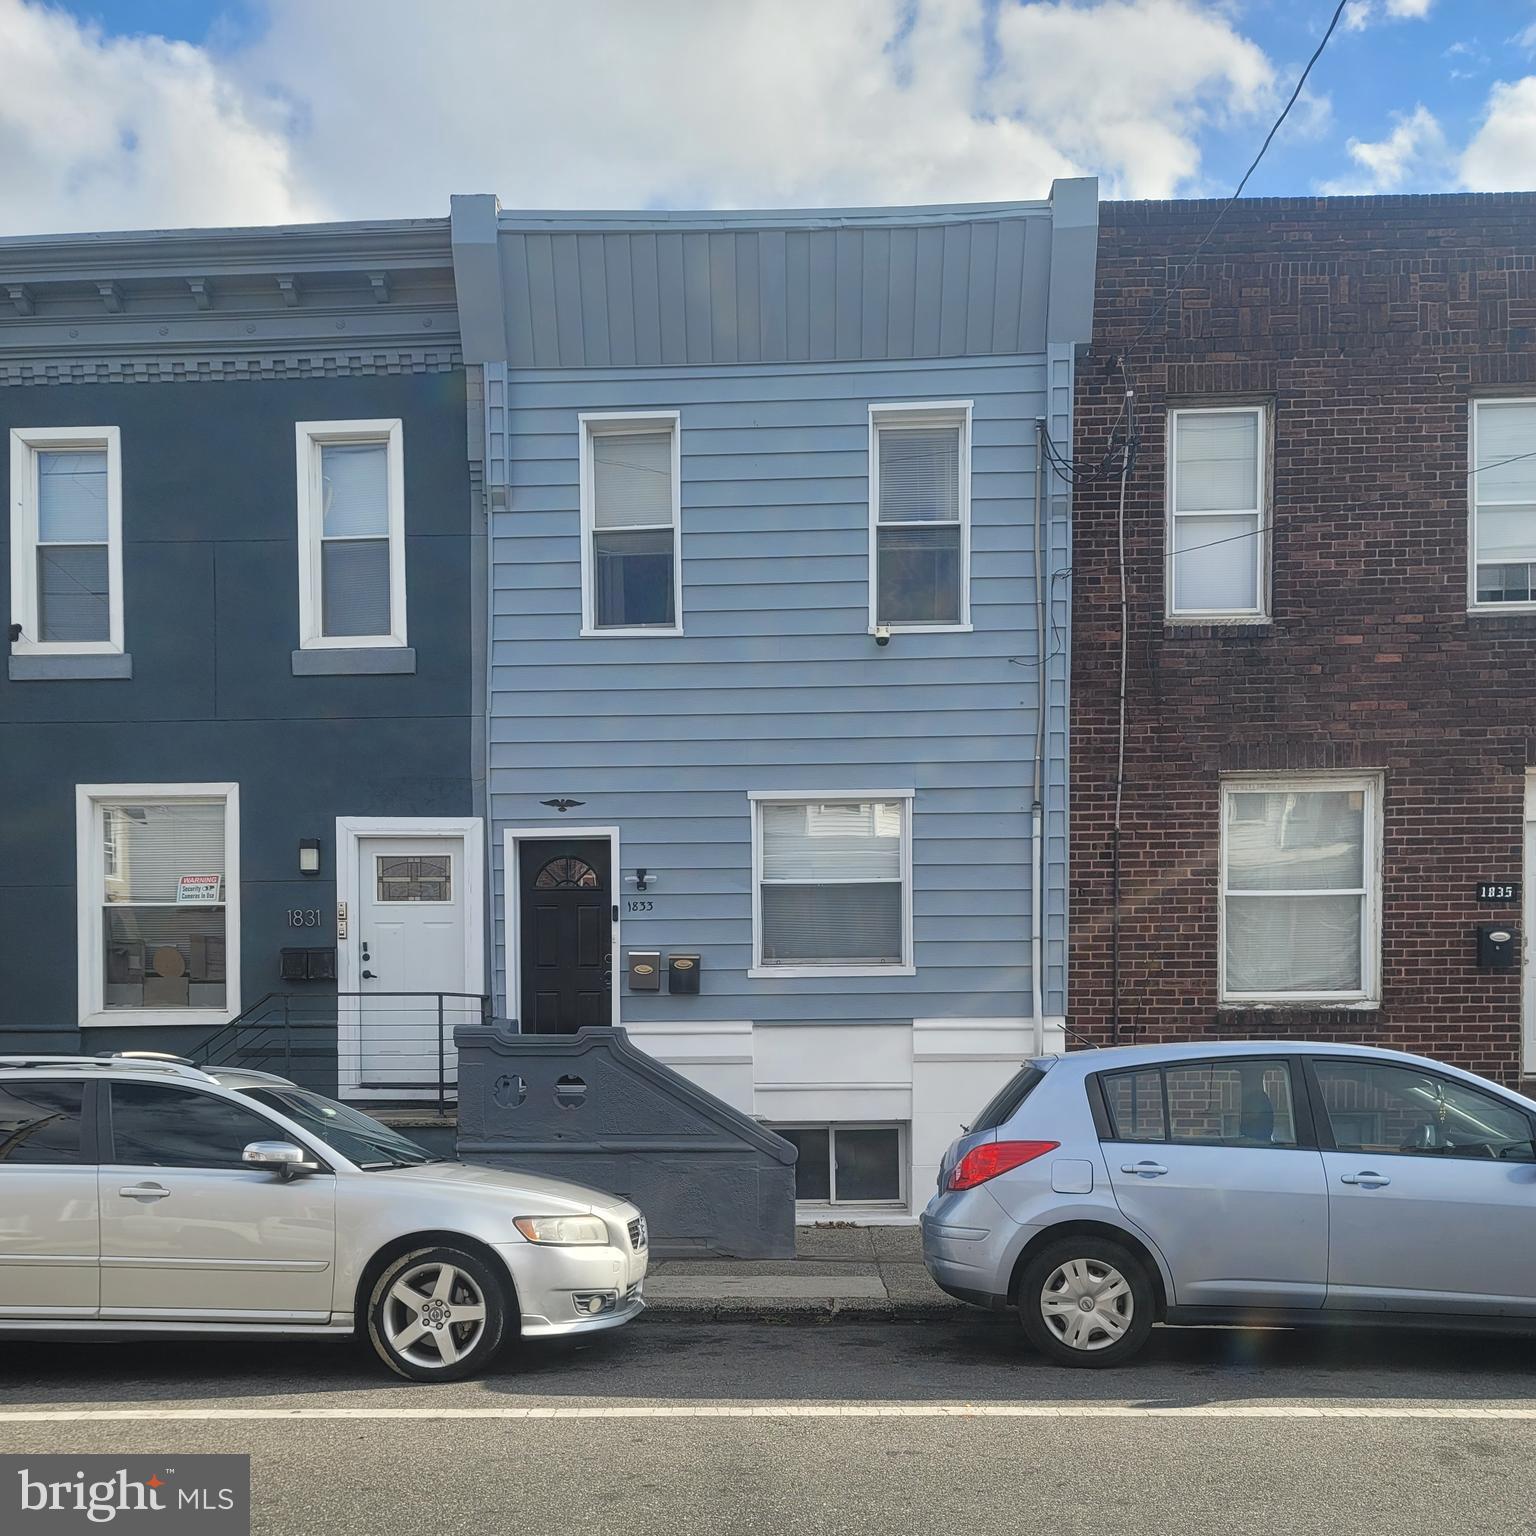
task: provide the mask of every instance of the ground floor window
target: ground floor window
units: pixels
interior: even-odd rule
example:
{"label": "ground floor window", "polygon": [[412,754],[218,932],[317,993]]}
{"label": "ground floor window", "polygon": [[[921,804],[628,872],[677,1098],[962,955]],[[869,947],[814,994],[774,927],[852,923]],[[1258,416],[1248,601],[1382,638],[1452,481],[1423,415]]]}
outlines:
{"label": "ground floor window", "polygon": [[161,1021],[201,1022],[207,1017],[226,1018],[238,1010],[238,790],[234,784],[81,786],[78,792],[78,856],[81,1023]]}
{"label": "ground floor window", "polygon": [[775,1131],[797,1147],[799,1154],[796,1166],[796,1199],[801,1202],[834,1205],[903,1204],[905,1163],[903,1129],[900,1125],[829,1124],[776,1126]]}
{"label": "ground floor window", "polygon": [[1230,779],[1222,785],[1222,1000],[1370,1002],[1376,998],[1380,900],[1378,779],[1320,775],[1302,778],[1273,776]]}

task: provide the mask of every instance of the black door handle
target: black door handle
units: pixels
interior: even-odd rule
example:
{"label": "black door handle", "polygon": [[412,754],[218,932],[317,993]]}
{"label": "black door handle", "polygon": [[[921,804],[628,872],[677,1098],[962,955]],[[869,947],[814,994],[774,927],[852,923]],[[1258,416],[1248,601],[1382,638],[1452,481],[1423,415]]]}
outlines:
{"label": "black door handle", "polygon": [[376,979],[376,974],[369,970],[365,969],[361,973],[362,979]]}

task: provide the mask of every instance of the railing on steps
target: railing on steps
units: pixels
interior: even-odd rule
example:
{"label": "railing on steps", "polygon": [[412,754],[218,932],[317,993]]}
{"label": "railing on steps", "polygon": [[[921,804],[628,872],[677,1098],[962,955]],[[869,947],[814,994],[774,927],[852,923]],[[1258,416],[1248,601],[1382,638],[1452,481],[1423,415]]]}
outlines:
{"label": "railing on steps", "polygon": [[405,992],[269,993],[187,1053],[197,1064],[210,1067],[235,1066],[271,1072],[327,1094],[374,1103],[431,1107],[443,1119],[457,1102],[457,1058],[452,1036],[456,1025],[489,1022],[489,1001],[484,995],[441,991]]}

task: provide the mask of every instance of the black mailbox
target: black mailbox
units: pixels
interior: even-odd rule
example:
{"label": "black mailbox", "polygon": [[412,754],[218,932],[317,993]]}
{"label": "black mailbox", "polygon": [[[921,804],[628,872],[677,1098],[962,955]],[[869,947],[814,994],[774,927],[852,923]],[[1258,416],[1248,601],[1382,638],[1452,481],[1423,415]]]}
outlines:
{"label": "black mailbox", "polygon": [[672,954],[668,960],[668,991],[672,994],[697,995],[700,990],[700,957],[695,954]]}
{"label": "black mailbox", "polygon": [[280,953],[280,979],[286,982],[327,980],[332,981],[337,980],[336,952],[335,948],[281,948]]}
{"label": "black mailbox", "polygon": [[1517,935],[1512,924],[1479,924],[1476,929],[1478,966],[1479,970],[1498,971],[1514,969],[1517,958]]}
{"label": "black mailbox", "polygon": [[656,952],[630,951],[628,957],[627,975],[629,991],[634,992],[655,992],[660,990],[660,954]]}

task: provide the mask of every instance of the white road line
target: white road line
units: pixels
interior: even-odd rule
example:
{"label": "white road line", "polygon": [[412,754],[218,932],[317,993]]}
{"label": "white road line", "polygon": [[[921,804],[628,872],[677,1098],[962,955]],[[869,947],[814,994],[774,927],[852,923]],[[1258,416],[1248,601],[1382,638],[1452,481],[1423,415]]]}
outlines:
{"label": "white road line", "polygon": [[347,1408],[193,1408],[45,1409],[0,1411],[0,1424],[94,1422],[246,1422],[298,1420],[389,1421],[445,1420],[796,1419],[1124,1419],[1329,1420],[1536,1421],[1536,1406],[1521,1407],[1347,1403],[1211,1404],[1176,1406],[1095,1403],[813,1404],[772,1403],[673,1404],[623,1404],[590,1406]]}

